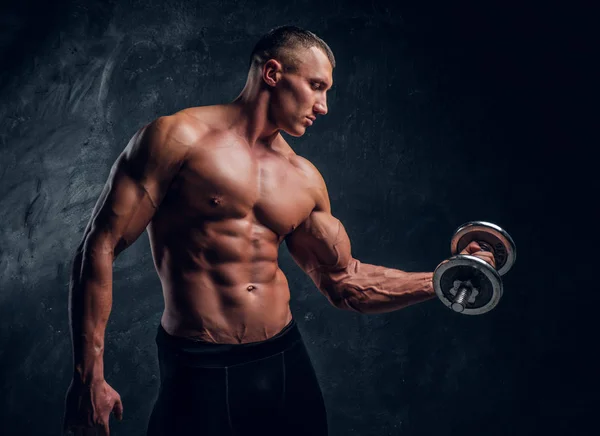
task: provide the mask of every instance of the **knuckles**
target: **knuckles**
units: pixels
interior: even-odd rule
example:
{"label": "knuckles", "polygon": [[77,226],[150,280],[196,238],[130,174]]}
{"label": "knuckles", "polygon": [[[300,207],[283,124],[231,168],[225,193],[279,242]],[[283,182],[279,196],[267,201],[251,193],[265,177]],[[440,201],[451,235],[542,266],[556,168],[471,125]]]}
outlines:
{"label": "knuckles", "polygon": [[464,248],[460,253],[464,255],[471,255],[479,258],[485,261],[491,265],[491,266],[495,267],[495,259],[493,253],[486,251],[482,250],[481,246],[476,242],[472,242]]}

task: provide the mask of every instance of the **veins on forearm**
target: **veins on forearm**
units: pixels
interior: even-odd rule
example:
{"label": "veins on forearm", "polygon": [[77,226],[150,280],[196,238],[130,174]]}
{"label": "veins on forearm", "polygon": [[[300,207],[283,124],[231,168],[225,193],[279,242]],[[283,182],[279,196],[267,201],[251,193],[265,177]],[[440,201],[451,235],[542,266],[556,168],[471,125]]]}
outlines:
{"label": "veins on forearm", "polygon": [[87,380],[103,375],[104,332],[112,304],[112,253],[105,253],[93,255],[85,254],[84,249],[78,249],[73,262],[73,267],[71,276],[69,298],[69,315],[72,339],[73,363],[75,373],[81,380]]}
{"label": "veins on forearm", "polygon": [[331,270],[318,269],[312,272],[313,278],[321,290],[329,299],[333,305],[339,308],[367,314],[385,313],[400,309],[410,305],[429,300],[435,296],[432,284],[433,273],[427,272],[409,272],[375,265],[365,264],[353,258],[344,269]]}

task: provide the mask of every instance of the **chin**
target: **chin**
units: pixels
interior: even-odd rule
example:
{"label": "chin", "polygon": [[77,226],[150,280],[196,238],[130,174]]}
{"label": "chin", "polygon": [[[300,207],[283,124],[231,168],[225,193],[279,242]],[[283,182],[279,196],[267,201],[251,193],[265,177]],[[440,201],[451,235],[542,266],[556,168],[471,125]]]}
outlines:
{"label": "chin", "polygon": [[285,132],[291,136],[295,137],[299,137],[303,136],[306,131],[306,127],[302,126],[298,126],[300,127],[293,128],[289,128],[283,129]]}

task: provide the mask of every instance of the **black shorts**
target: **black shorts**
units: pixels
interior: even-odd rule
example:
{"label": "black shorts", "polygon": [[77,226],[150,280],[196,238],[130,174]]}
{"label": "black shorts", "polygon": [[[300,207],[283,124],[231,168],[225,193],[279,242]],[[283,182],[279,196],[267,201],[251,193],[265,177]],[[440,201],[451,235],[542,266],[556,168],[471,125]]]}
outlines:
{"label": "black shorts", "polygon": [[252,435],[271,436],[294,436],[299,435],[324,436],[328,434],[326,412],[322,394],[313,367],[296,323],[293,319],[279,334],[265,341],[243,344],[216,344],[171,336],[159,325],[156,341],[158,349],[161,382],[159,393],[150,418],[147,431],[147,436],[181,436],[185,435],[210,436],[248,436]]}

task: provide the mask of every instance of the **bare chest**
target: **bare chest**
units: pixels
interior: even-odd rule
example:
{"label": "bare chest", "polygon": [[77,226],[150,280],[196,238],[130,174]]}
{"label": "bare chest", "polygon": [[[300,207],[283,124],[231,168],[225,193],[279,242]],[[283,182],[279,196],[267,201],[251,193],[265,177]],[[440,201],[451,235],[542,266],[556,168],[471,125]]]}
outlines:
{"label": "bare chest", "polygon": [[174,189],[174,195],[179,206],[179,212],[192,219],[218,221],[234,219],[245,219],[265,226],[280,236],[284,236],[292,231],[309,216],[315,204],[315,195],[307,176],[282,155],[271,151],[254,152],[240,146],[229,146],[214,148],[193,153],[181,172]]}

